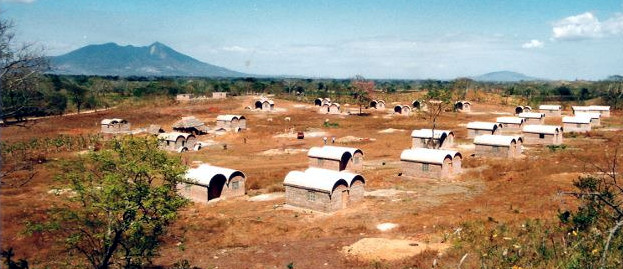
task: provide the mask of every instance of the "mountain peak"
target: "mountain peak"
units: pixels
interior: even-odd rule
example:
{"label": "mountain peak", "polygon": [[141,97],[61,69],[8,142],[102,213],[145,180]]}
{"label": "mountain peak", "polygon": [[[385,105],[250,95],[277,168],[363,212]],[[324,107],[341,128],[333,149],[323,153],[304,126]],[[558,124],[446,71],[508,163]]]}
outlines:
{"label": "mountain peak", "polygon": [[505,71],[497,71],[484,74],[478,76],[470,77],[476,81],[493,82],[509,82],[530,81],[539,80],[539,79],[532,77],[526,75],[518,72],[503,70]]}
{"label": "mountain peak", "polygon": [[52,73],[78,75],[102,75],[125,76],[195,76],[218,77],[242,77],[248,75],[202,62],[179,52],[157,41],[147,46],[137,47],[131,45],[121,46],[113,42],[97,45],[89,45],[60,56],[50,57],[52,68]]}

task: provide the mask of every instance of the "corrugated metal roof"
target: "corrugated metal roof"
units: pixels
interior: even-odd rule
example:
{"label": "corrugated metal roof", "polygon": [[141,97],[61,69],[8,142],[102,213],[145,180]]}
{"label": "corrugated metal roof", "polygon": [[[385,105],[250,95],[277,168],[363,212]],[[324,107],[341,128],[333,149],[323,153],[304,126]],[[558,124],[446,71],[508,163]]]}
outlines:
{"label": "corrugated metal roof", "polygon": [[493,135],[482,135],[480,136],[476,136],[474,139],[474,144],[481,145],[505,146],[510,146],[512,142],[516,143],[518,139],[521,139],[517,136]]}
{"label": "corrugated metal roof", "polygon": [[562,120],[563,123],[567,123],[586,124],[590,124],[591,118],[587,116],[576,116],[572,117],[568,116],[564,116]]}
{"label": "corrugated metal roof", "polygon": [[356,148],[349,147],[327,146],[321,147],[312,147],[308,152],[308,157],[312,157],[319,158],[335,160],[341,160],[343,155],[348,152],[352,156],[357,152],[364,153],[360,149]]}
{"label": "corrugated metal roof", "polygon": [[498,124],[493,122],[470,122],[467,124],[467,128],[470,129],[486,130],[490,130],[492,131],[498,128]]}
{"label": "corrugated metal roof", "polygon": [[550,134],[555,134],[562,131],[562,127],[553,125],[528,125],[524,126],[522,131],[525,132],[529,133]]}
{"label": "corrugated metal roof", "polygon": [[540,111],[541,109],[544,110],[561,110],[561,106],[559,105],[540,105],[539,107]]}
{"label": "corrugated metal roof", "polygon": [[[433,134],[432,129],[418,129],[420,130],[415,130],[411,132],[411,137],[416,138],[429,138],[433,137]],[[437,139],[441,138],[443,135],[448,136],[451,134],[453,135],[453,132],[449,130],[434,130],[434,138]]]}
{"label": "corrugated metal roof", "polygon": [[535,118],[539,119],[544,117],[545,115],[543,113],[531,112],[523,112],[518,114],[518,117],[523,118]]}
{"label": "corrugated metal roof", "polygon": [[196,168],[192,168],[187,171],[184,178],[192,182],[189,183],[206,186],[209,187],[211,182],[216,176],[221,175],[225,177],[227,181],[231,180],[235,176],[239,175],[246,179],[246,175],[242,172],[237,170],[226,168],[214,166],[206,164],[201,164]]}
{"label": "corrugated metal roof", "polygon": [[309,168],[303,172],[301,171],[292,171],[287,174],[284,180],[284,185],[289,186],[301,187],[301,188],[317,190],[331,194],[335,186],[342,184],[346,186],[351,186],[355,179],[360,179],[366,182],[362,175],[345,172],[341,172],[318,168]]}
{"label": "corrugated metal roof", "polygon": [[402,152],[400,157],[402,161],[407,161],[427,163],[438,164],[443,164],[444,159],[448,157],[452,159],[456,156],[460,156],[462,157],[460,153],[456,151],[435,149],[418,148],[414,149],[407,149]]}
{"label": "corrugated metal roof", "polygon": [[245,119],[245,117],[241,115],[220,115],[215,119],[218,121],[231,121],[235,118],[236,119]]}
{"label": "corrugated metal roof", "polygon": [[522,124],[524,121],[524,119],[519,117],[497,117],[496,121],[497,123],[516,124]]}
{"label": "corrugated metal roof", "polygon": [[182,117],[182,119],[176,122],[171,126],[174,128],[188,128],[204,126],[205,124],[197,119],[196,117],[192,116],[188,116],[186,117]]}

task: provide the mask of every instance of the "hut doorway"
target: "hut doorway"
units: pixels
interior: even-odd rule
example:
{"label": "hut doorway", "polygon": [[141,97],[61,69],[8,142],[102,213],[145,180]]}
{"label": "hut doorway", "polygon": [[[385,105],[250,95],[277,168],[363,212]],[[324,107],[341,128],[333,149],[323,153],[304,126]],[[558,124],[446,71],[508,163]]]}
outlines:
{"label": "hut doorway", "polygon": [[226,181],[226,178],[222,175],[216,175],[210,182],[210,184],[208,188],[208,200],[211,200],[220,197],[224,186]]}
{"label": "hut doorway", "polygon": [[256,109],[262,109],[262,102],[260,101],[256,101],[254,105]]}
{"label": "hut doorway", "polygon": [[395,106],[394,108],[394,112],[400,114],[402,113],[402,107],[400,106]]}
{"label": "hut doorway", "polygon": [[521,107],[516,107],[515,110],[515,114],[519,114],[524,112],[522,111],[525,110]]}
{"label": "hut doorway", "polygon": [[463,103],[461,102],[457,102],[455,105],[455,110],[463,110]]}
{"label": "hut doorway", "polygon": [[418,109],[422,108],[419,106],[421,106],[420,102],[416,100],[417,101],[413,101],[412,106],[414,109]]}
{"label": "hut doorway", "polygon": [[340,162],[339,167],[339,171],[345,170],[347,168],[348,164],[351,160],[351,156],[350,153],[347,153],[343,154],[341,159]]}
{"label": "hut doorway", "polygon": [[377,108],[377,102],[375,101],[371,101],[370,103],[370,107],[373,108]]}
{"label": "hut doorway", "polygon": [[322,104],[322,100],[320,99],[316,99],[314,103],[316,107],[317,106],[321,106]]}
{"label": "hut doorway", "polygon": [[347,190],[343,190],[341,196],[341,202],[342,208],[346,208],[348,206],[349,198],[349,191]]}

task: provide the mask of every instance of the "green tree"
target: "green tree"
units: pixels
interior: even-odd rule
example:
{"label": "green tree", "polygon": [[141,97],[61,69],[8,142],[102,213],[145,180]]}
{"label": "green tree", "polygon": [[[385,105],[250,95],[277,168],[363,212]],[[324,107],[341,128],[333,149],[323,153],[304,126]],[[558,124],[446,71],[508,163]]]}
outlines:
{"label": "green tree", "polygon": [[67,107],[67,102],[68,102],[67,98],[63,93],[57,92],[56,91],[51,93],[46,97],[47,101],[47,112],[50,114],[58,115],[62,115],[65,111]]}
{"label": "green tree", "polygon": [[87,156],[66,163],[58,177],[59,181],[75,192],[70,196],[66,197],[63,204],[50,211],[49,215],[54,225],[46,225],[59,228],[54,234],[60,236],[70,251],[77,251],[87,260],[90,267],[95,269],[112,268],[139,268],[151,262],[151,258],[156,256],[162,234],[166,233],[168,227],[176,218],[178,210],[188,202],[176,193],[176,186],[185,169],[178,160],[159,149],[156,139],[134,138],[130,137],[119,140],[113,140],[107,145],[109,149],[91,153]]}

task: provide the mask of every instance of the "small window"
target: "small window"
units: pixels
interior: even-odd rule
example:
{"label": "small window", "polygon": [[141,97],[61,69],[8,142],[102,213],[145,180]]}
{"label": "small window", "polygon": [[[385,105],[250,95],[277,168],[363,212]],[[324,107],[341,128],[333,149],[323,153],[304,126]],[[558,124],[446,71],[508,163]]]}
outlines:
{"label": "small window", "polygon": [[353,157],[353,163],[355,164],[359,164],[360,160],[360,158],[359,157],[355,157],[354,159]]}
{"label": "small window", "polygon": [[307,200],[310,201],[315,201],[316,199],[316,193],[313,191],[308,191],[307,194]]}
{"label": "small window", "polygon": [[317,164],[318,166],[322,166],[324,162],[323,163],[323,159],[317,159]]}
{"label": "small window", "polygon": [[545,134],[539,134],[539,139],[544,139],[545,138]]}
{"label": "small window", "polygon": [[232,189],[235,190],[239,189],[239,183],[238,181],[234,181],[233,183],[232,181]]}
{"label": "small window", "polygon": [[422,171],[427,172],[429,171],[429,164],[422,164]]}
{"label": "small window", "polygon": [[581,128],[582,127],[581,124],[577,124],[577,128]]}
{"label": "small window", "polygon": [[427,140],[424,138],[421,139],[421,144],[425,145],[426,143],[427,145]]}

